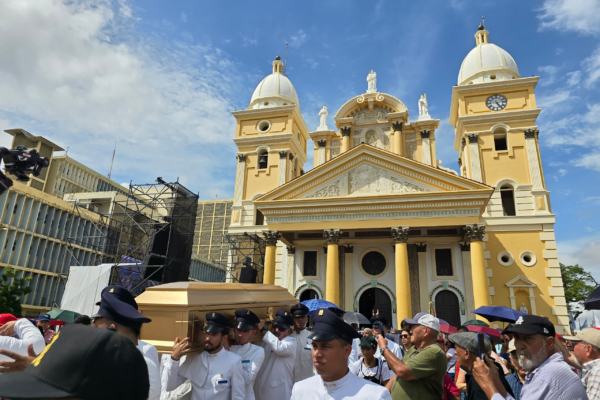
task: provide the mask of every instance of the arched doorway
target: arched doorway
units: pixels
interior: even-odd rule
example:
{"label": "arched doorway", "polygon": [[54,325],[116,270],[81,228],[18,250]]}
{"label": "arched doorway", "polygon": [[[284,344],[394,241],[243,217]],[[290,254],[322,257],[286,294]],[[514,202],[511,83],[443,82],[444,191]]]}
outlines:
{"label": "arched doorway", "polygon": [[300,302],[313,299],[319,299],[318,293],[315,290],[311,289],[305,289],[300,295],[300,299],[299,297]]}
{"label": "arched doorway", "polygon": [[371,288],[364,291],[361,295],[359,301],[359,312],[369,319],[373,316],[373,310],[379,311],[379,315],[385,317],[389,325],[392,325],[392,310],[390,297],[384,290],[377,288]]}
{"label": "arched doorway", "polygon": [[456,327],[461,326],[460,313],[460,309],[459,300],[455,293],[449,290],[441,290],[435,297],[435,306],[437,317],[446,321],[450,325]]}

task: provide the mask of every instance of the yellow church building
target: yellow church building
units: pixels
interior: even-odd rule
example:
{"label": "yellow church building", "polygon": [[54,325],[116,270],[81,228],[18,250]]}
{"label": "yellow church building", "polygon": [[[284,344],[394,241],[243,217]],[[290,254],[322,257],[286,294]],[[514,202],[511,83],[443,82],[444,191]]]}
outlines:
{"label": "yellow church building", "polygon": [[[541,162],[536,121],[541,109],[536,106],[535,90],[539,77],[522,78],[511,54],[489,42],[489,32],[481,26],[475,35],[476,45],[460,66],[457,85],[453,87],[450,105],[450,123],[455,129],[454,149],[458,152],[459,173],[441,166],[436,157],[436,132],[441,120],[430,117],[425,94],[418,100],[419,116],[411,118],[402,100],[378,90],[376,72],[367,75],[367,90],[344,103],[334,115],[335,127],[328,127],[326,106],[320,112],[320,125],[313,131],[304,122],[295,88],[283,72],[283,64],[278,56],[273,63],[273,71],[259,83],[246,110],[232,112],[237,121],[234,141],[238,147],[236,181],[229,234],[258,233],[267,242],[263,268],[258,277],[264,283],[282,285],[299,299],[323,298],[344,308],[370,315],[375,308],[397,327],[400,321],[421,311],[435,310],[437,316],[456,326],[476,317],[471,311],[484,305],[501,305],[550,318],[559,333],[570,329],[554,234],[555,217],[551,210]],[[309,145],[314,153],[314,168],[304,174],[302,167],[308,160]],[[229,256],[232,274],[239,274],[235,252]]]}

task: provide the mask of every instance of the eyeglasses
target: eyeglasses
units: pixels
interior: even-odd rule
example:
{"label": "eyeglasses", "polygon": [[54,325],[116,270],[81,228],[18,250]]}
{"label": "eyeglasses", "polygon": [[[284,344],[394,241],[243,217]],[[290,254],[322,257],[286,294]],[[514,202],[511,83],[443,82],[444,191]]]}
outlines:
{"label": "eyeglasses", "polygon": [[401,338],[407,338],[410,336],[408,335],[401,335]]}

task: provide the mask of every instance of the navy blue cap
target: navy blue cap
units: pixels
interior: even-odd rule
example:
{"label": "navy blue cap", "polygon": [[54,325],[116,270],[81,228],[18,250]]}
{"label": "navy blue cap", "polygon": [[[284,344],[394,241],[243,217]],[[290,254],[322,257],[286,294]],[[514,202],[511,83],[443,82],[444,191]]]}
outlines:
{"label": "navy blue cap", "polygon": [[38,318],[38,321],[50,321],[51,319],[50,315],[47,313],[42,313],[44,314],[40,314]]}
{"label": "navy blue cap", "polygon": [[341,339],[352,345],[352,343],[354,338],[360,338],[361,336],[356,330],[328,309],[320,309],[312,312],[313,326],[313,331],[308,337],[314,341],[330,341],[336,339]]}
{"label": "navy blue cap", "polygon": [[342,318],[346,312],[343,310],[337,307],[330,307],[327,309],[334,313],[337,317]]}
{"label": "navy blue cap", "polygon": [[253,330],[260,320],[252,311],[245,309],[240,309],[235,312],[236,321],[235,319],[235,327],[240,330],[247,331]]}
{"label": "navy blue cap", "polygon": [[381,322],[384,326],[388,326],[387,320],[385,317],[376,315],[374,317],[373,315],[370,319],[371,324],[374,325],[376,321],[377,322]]}
{"label": "navy blue cap", "polygon": [[288,311],[281,309],[276,312],[276,315],[273,324],[280,327],[287,329],[294,325],[294,322],[292,316]]}
{"label": "navy blue cap", "polygon": [[[133,295],[128,290],[123,287],[119,285],[112,285],[104,288],[101,293],[101,297],[105,295],[110,295],[116,297],[120,301],[130,305],[137,310],[138,308],[137,302],[135,300]],[[97,302],[96,305],[100,306],[101,302]]]}
{"label": "navy blue cap", "polygon": [[138,310],[129,304],[121,301],[115,296],[114,296],[109,293],[104,293],[101,300],[99,309],[97,314],[92,317],[95,318],[102,317],[131,328],[139,328],[140,324],[152,322],[151,320],[138,312]]}
{"label": "navy blue cap", "polygon": [[227,329],[235,327],[233,323],[221,314],[217,312],[208,312],[206,316],[207,323],[206,332],[214,333],[218,333],[222,332]]}
{"label": "navy blue cap", "polygon": [[511,333],[516,333],[529,335],[536,334],[540,334],[546,336],[550,336],[554,337],[556,334],[554,325],[546,318],[544,317],[533,315],[524,315],[519,317],[515,323],[510,327],[506,328],[503,332],[504,334]]}
{"label": "navy blue cap", "polygon": [[290,311],[293,317],[303,317],[308,316],[308,315],[310,311],[308,307],[303,304],[299,303],[291,307]]}

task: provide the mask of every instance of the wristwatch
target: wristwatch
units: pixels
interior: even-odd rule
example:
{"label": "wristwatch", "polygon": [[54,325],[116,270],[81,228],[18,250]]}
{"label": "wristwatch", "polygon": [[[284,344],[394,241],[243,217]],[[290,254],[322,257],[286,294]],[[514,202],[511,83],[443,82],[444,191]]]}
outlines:
{"label": "wristwatch", "polygon": [[261,327],[260,333],[262,334],[265,332],[263,331],[268,331],[268,328],[265,326],[264,325],[262,329]]}

